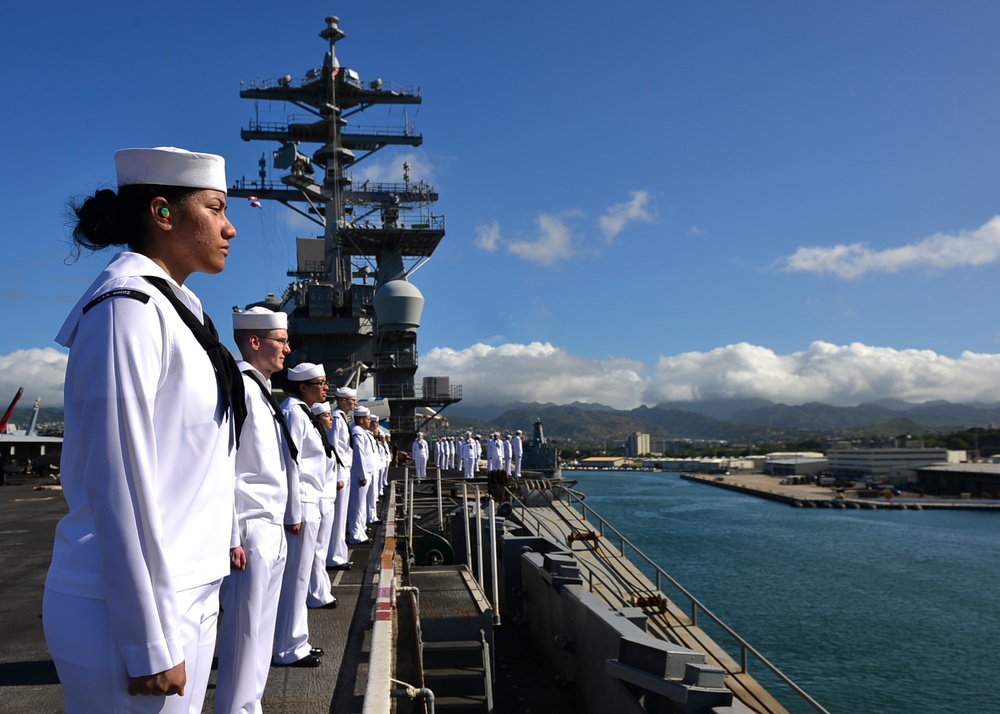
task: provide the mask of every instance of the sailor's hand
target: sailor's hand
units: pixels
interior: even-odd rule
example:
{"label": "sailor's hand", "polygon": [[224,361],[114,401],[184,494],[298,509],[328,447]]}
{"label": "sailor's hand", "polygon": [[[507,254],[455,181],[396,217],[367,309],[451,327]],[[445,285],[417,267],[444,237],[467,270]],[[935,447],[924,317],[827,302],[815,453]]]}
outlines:
{"label": "sailor's hand", "polygon": [[245,570],[247,563],[247,556],[242,546],[238,546],[230,549],[230,554],[231,568],[239,570]]}
{"label": "sailor's hand", "polygon": [[286,525],[284,526],[286,531],[294,535],[297,535],[301,532],[303,525],[302,521],[301,523]]}
{"label": "sailor's hand", "polygon": [[346,483],[342,480],[341,480],[337,482],[337,486],[338,490],[344,488],[345,484]]}
{"label": "sailor's hand", "polygon": [[129,678],[128,693],[132,695],[174,695],[183,696],[186,683],[186,677],[185,662],[181,663],[163,672],[155,674]]}

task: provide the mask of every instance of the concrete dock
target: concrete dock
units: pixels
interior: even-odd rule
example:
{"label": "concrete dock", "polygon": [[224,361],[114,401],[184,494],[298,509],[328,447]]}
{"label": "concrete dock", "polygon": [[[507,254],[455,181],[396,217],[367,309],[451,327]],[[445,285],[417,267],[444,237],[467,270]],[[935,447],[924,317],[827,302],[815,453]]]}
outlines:
{"label": "concrete dock", "polygon": [[680,476],[688,480],[787,504],[794,507],[821,508],[847,508],[867,510],[889,509],[896,510],[979,510],[1000,511],[1000,500],[946,498],[906,494],[888,497],[860,498],[853,495],[849,489],[840,494],[835,488],[810,484],[781,484],[781,478],[762,474],[739,474],[713,475],[685,473]]}

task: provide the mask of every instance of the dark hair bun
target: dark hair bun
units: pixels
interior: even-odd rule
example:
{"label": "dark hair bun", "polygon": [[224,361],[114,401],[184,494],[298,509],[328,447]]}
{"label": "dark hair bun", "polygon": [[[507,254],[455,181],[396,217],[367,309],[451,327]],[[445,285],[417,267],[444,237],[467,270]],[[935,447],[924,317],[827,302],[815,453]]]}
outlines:
{"label": "dark hair bun", "polygon": [[124,220],[121,203],[118,195],[110,189],[102,189],[74,209],[78,222],[73,238],[82,246],[94,250],[113,245],[125,245],[128,241],[124,227]]}

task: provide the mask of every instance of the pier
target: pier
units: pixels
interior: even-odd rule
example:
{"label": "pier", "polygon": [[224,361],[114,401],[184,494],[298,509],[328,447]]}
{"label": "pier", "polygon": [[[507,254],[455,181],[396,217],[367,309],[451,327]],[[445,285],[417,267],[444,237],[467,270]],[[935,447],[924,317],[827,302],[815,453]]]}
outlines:
{"label": "pier", "polygon": [[779,478],[761,474],[711,475],[690,473],[682,473],[681,478],[699,483],[742,493],[769,500],[780,502],[795,507],[818,508],[845,508],[867,510],[889,509],[894,510],[973,510],[1000,511],[1000,500],[989,500],[924,496],[902,496],[862,498],[851,496],[849,490],[838,491],[834,488],[812,484],[781,484]]}

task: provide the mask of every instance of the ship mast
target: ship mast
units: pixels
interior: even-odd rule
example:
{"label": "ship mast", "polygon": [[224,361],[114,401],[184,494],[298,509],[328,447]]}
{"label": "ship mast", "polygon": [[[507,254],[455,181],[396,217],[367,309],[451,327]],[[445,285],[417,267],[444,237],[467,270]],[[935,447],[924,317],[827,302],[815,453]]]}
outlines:
{"label": "ship mast", "polygon": [[[374,397],[383,398],[389,407],[390,432],[399,446],[406,449],[425,421],[417,416],[417,406],[429,407],[434,414],[461,399],[461,386],[450,385],[447,377],[425,378],[425,389],[414,384],[418,363],[416,339],[423,305],[423,295],[408,279],[411,273],[429,259],[444,236],[444,217],[432,211],[438,196],[432,185],[410,179],[408,164],[400,166],[401,181],[354,184],[350,171],[357,165],[388,146],[421,146],[423,138],[408,124],[402,127],[366,127],[355,123],[355,117],[375,107],[421,104],[419,89],[384,83],[380,78],[363,85],[358,72],[340,64],[335,45],[346,36],[332,15],[320,35],[329,45],[321,67],[308,70],[300,80],[290,76],[242,83],[241,98],[288,103],[308,114],[290,115],[284,123],[255,120],[240,135],[246,141],[276,141],[280,147],[272,152],[272,168],[282,173],[277,181],[268,178],[267,160],[262,156],[258,179],[241,179],[229,190],[230,196],[279,202],[322,227],[322,237],[297,238],[297,266],[287,274],[294,279],[280,299],[273,296],[255,303],[288,312],[293,349],[286,366],[308,361],[323,364],[331,384],[357,387],[372,376]],[[306,154],[307,145],[319,145]]]}

